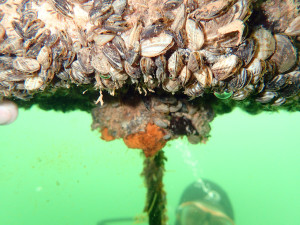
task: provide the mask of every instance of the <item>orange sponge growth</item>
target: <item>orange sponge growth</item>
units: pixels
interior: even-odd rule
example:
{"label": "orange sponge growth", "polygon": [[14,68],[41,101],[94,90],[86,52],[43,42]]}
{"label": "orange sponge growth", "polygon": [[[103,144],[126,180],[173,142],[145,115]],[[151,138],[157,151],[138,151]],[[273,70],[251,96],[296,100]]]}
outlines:
{"label": "orange sponge growth", "polygon": [[126,145],[130,148],[134,148],[141,149],[143,150],[146,157],[150,157],[154,155],[160,150],[164,147],[167,141],[163,138],[165,136],[166,132],[161,128],[154,124],[150,123],[148,123],[145,132],[139,132],[132,134],[128,135],[124,138],[123,139]]}
{"label": "orange sponge growth", "polygon": [[105,140],[106,141],[111,141],[115,139],[115,137],[110,134],[108,130],[109,129],[105,127],[105,128],[102,129],[101,134],[101,139]]}

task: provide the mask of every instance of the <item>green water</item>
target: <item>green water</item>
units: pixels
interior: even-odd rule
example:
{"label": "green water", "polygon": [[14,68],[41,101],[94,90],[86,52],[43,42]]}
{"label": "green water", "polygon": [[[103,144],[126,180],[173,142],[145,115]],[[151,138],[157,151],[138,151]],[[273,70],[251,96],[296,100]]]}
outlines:
{"label": "green water", "polygon": [[[139,150],[129,150],[121,141],[105,142],[99,139],[99,133],[90,131],[91,116],[83,112],[60,113],[51,111],[48,112],[33,108],[27,111],[21,110],[18,120],[13,125],[0,127],[0,225],[96,225],[98,221],[108,218],[130,217],[141,215],[145,201],[145,190],[143,180],[139,175],[142,170],[142,157]],[[181,194],[185,187],[196,179],[202,177],[215,181],[226,190],[233,204],[237,225],[299,225],[300,195],[300,138],[299,133],[300,113],[264,113],[253,117],[238,110],[231,113],[216,117],[212,124],[211,138],[206,145],[190,145],[184,138],[169,143],[164,150],[168,159],[164,178],[168,201],[168,213],[170,224],[174,224],[174,213]],[[114,223],[127,225],[133,223]]]}

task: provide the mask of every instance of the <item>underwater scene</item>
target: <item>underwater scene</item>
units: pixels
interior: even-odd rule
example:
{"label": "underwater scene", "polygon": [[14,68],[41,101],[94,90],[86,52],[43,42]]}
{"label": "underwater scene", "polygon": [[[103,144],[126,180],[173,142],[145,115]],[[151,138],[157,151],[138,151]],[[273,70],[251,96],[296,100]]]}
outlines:
{"label": "underwater scene", "polygon": [[[141,175],[144,157],[141,150],[127,148],[121,140],[106,142],[100,139],[99,131],[91,131],[92,118],[88,113],[77,111],[66,113],[51,111],[44,111],[35,106],[28,110],[20,109],[18,119],[12,124],[0,127],[0,225],[86,225],[115,224],[147,224],[147,216],[143,212],[146,194],[144,180]],[[237,109],[228,114],[218,115],[211,123],[211,135],[207,143],[192,145],[184,138],[171,141],[163,148],[166,157],[164,179],[164,186],[167,196],[167,208],[168,224],[175,224],[177,208],[182,194],[187,186],[200,179],[207,179],[219,185],[227,194],[233,208],[235,225],[283,225],[298,225],[300,204],[300,172],[299,131],[300,121],[299,112],[291,113],[283,111],[270,113],[266,112],[253,116]]]}
{"label": "underwater scene", "polygon": [[0,0],[0,225],[300,225],[300,135],[300,1],[290,0]]}

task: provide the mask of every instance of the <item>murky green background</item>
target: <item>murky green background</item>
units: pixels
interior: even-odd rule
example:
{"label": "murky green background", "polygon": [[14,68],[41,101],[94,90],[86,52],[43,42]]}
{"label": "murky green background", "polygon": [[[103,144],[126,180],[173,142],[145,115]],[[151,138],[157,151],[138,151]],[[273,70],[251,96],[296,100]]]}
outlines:
{"label": "murky green background", "polygon": [[[62,113],[51,111],[46,112],[34,107],[28,111],[21,110],[18,120],[13,125],[0,127],[0,225],[96,225],[98,221],[109,218],[141,216],[145,199],[146,191],[140,174],[143,160],[139,150],[129,150],[122,141],[106,142],[99,139],[99,133],[90,131],[91,116],[83,112]],[[168,214],[172,225],[174,221],[174,213],[181,194],[185,187],[199,177],[209,178],[223,187],[227,192],[233,204],[237,225],[298,225],[300,205],[300,137],[299,133],[300,113],[265,113],[255,116],[249,115],[237,109],[232,113],[216,117],[212,124],[211,137],[207,144],[190,145],[185,138],[170,142],[164,149],[168,158],[166,165],[165,185],[168,196]],[[127,225],[133,223],[114,223]]]}

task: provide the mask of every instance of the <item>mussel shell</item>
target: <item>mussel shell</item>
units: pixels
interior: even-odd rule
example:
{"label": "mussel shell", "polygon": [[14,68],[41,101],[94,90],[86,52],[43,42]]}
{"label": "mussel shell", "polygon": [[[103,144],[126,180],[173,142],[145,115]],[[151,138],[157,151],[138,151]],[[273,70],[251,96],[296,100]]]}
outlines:
{"label": "mussel shell", "polygon": [[288,80],[288,76],[284,74],[280,74],[280,75],[275,76],[271,81],[267,83],[265,88],[266,90],[275,91],[279,90],[285,86]]}
{"label": "mussel shell", "polygon": [[16,57],[18,58],[14,59],[13,64],[14,69],[27,73],[32,73],[38,71],[40,69],[40,65],[38,61],[36,59],[21,57]]}
{"label": "mussel shell", "polygon": [[167,10],[173,10],[179,7],[180,5],[181,3],[182,5],[183,0],[167,0],[163,5],[163,10],[169,11]]}
{"label": "mussel shell", "polygon": [[203,65],[203,61],[202,56],[198,51],[195,51],[190,53],[187,65],[188,69],[192,72],[197,72],[201,69]]}
{"label": "mussel shell", "polygon": [[200,26],[197,22],[191,19],[187,19],[186,22],[186,30],[188,42],[188,46],[191,50],[196,51],[201,49],[204,43],[204,34],[201,27]]}
{"label": "mussel shell", "polygon": [[239,58],[235,55],[232,55],[227,57],[219,59],[211,68],[211,69],[215,78],[220,81],[225,79],[233,75],[239,68],[241,66]]}
{"label": "mussel shell", "polygon": [[278,73],[283,73],[288,71],[289,70],[296,64],[297,60],[297,51],[290,39],[285,35],[277,34],[274,35],[274,36],[276,40],[276,50],[272,57],[271,56],[270,61],[272,61],[277,65],[277,69]]}
{"label": "mussel shell", "polygon": [[263,91],[265,92],[261,92],[263,93],[257,98],[256,99],[257,103],[258,102],[266,104],[264,103],[270,103],[274,98],[278,96],[279,95],[275,92],[269,91]]}
{"label": "mussel shell", "polygon": [[143,40],[141,43],[141,55],[147,57],[154,57],[163,54],[172,47],[174,43],[173,41],[173,37],[170,35],[164,32],[162,33],[156,37],[151,38],[146,40]]}
{"label": "mussel shell", "polygon": [[285,31],[285,34],[292,36],[299,36],[300,34],[300,16],[297,17],[293,20]]}
{"label": "mussel shell", "polygon": [[199,8],[195,10],[194,15],[194,17],[198,20],[211,20],[219,16],[230,8],[231,5],[237,1],[235,0],[215,0],[213,1],[206,1],[204,4],[202,3]]}
{"label": "mussel shell", "polygon": [[77,59],[82,67],[84,69],[85,73],[89,74],[94,72],[94,69],[92,65],[91,64],[91,57],[90,52],[91,54],[91,49],[88,47],[83,47],[85,48],[81,48],[77,54]]}
{"label": "mussel shell", "polygon": [[241,44],[237,49],[234,54],[238,56],[239,58],[243,60],[244,64],[243,66],[247,66],[251,61],[252,60],[256,50],[256,44],[253,38],[249,38],[245,40],[241,43]]}
{"label": "mussel shell", "polygon": [[42,79],[43,78],[41,78],[37,76],[33,76],[35,77],[30,77],[25,80],[24,86],[26,90],[31,91],[39,89],[44,83]]}
{"label": "mussel shell", "polygon": [[256,30],[252,34],[255,39],[256,39],[258,46],[257,56],[255,56],[259,59],[265,60],[269,58],[274,52],[276,47],[276,42],[273,36],[270,31],[264,28],[260,28]]}

